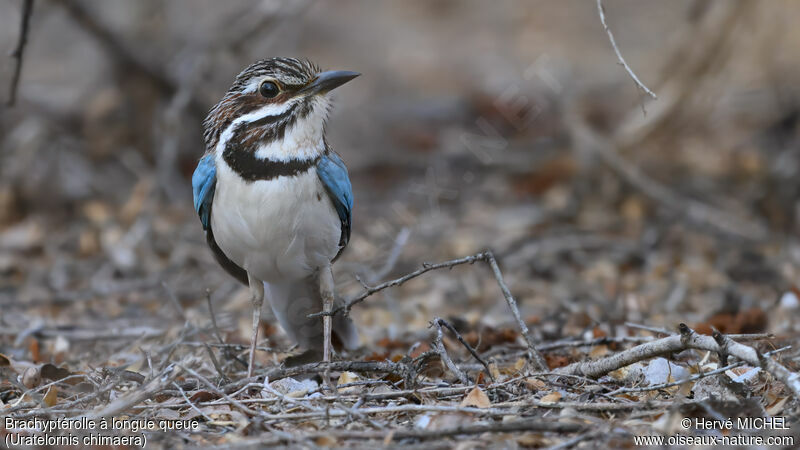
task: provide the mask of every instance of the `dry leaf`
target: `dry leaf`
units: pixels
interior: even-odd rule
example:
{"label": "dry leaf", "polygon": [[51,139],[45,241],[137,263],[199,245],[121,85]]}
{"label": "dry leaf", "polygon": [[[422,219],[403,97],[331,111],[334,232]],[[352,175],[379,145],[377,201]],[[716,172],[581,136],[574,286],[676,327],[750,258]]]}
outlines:
{"label": "dry leaf", "polygon": [[491,403],[487,395],[477,386],[472,389],[462,401],[460,407],[468,407],[487,408],[491,406]]}
{"label": "dry leaf", "polygon": [[[359,381],[359,376],[352,372],[342,372],[337,382],[337,386],[341,386],[347,384]],[[360,386],[348,386],[350,387],[338,388],[339,392],[357,392]]]}
{"label": "dry leaf", "polygon": [[41,375],[38,367],[29,367],[23,372],[22,379],[22,383],[26,388],[31,389],[37,387],[41,382]]}
{"label": "dry leaf", "polygon": [[6,355],[0,353],[0,367],[4,367],[9,366],[11,365],[10,360]]}
{"label": "dry leaf", "polygon": [[47,379],[54,381],[58,381],[71,375],[70,371],[64,368],[60,368],[52,364],[48,363],[42,366],[40,370],[40,374],[42,378]]}
{"label": "dry leaf", "polygon": [[315,439],[315,444],[322,447],[332,447],[336,446],[338,442],[337,441],[334,437],[330,436],[320,436]]}
{"label": "dry leaf", "polygon": [[544,355],[546,361],[549,368],[552,369],[558,368],[566,366],[570,363],[570,359],[567,356],[548,353]]}
{"label": "dry leaf", "polygon": [[524,381],[525,384],[531,391],[536,392],[543,390],[547,387],[546,383],[539,379],[535,378],[529,378]]}
{"label": "dry leaf", "polygon": [[496,362],[492,361],[488,363],[490,372],[492,376],[495,380],[499,380],[501,376],[501,374],[498,368]]}
{"label": "dry leaf", "polygon": [[209,401],[219,398],[218,394],[203,390],[199,390],[194,393],[190,396],[190,401],[193,403],[197,403]]}
{"label": "dry leaf", "polygon": [[593,346],[592,348],[589,354],[589,355],[592,359],[596,359],[606,355],[610,352],[608,346],[604,345]]}
{"label": "dry leaf", "polygon": [[784,406],[790,397],[785,397],[770,405],[766,410],[767,414],[771,416],[775,416],[779,414],[783,411]]}
{"label": "dry leaf", "polygon": [[540,399],[540,402],[544,404],[553,404],[558,402],[562,398],[562,394],[558,391],[554,391],[549,394],[546,395]]}
{"label": "dry leaf", "polygon": [[394,430],[390,430],[392,431],[389,431],[383,441],[383,445],[386,446],[388,446],[393,440],[394,435],[395,431]]}
{"label": "dry leaf", "polygon": [[51,384],[43,398],[43,403],[49,407],[56,405],[58,399],[57,396],[57,387]]}

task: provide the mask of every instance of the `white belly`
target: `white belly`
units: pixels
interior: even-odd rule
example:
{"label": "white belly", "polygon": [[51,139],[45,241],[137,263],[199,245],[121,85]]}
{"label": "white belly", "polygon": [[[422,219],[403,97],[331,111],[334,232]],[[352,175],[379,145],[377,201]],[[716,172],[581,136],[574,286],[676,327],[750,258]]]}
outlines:
{"label": "white belly", "polygon": [[245,183],[225,164],[218,164],[216,190],[212,210],[211,223],[217,244],[231,260],[262,281],[273,282],[297,280],[308,276],[319,267],[329,263],[337,254],[341,231],[339,218],[314,168],[301,175]]}

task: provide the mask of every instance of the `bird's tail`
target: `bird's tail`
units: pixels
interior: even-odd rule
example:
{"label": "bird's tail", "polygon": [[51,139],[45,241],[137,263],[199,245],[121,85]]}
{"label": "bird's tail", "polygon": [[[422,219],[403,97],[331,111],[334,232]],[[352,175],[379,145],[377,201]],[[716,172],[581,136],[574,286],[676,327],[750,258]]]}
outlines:
{"label": "bird's tail", "polygon": [[[323,304],[320,292],[319,276],[315,274],[305,279],[291,282],[279,282],[265,283],[265,293],[272,310],[284,330],[295,343],[305,349],[323,351],[323,322],[322,317],[308,318],[307,315],[322,311]],[[333,317],[332,327],[333,331],[332,339],[335,346],[341,346],[349,350],[357,348],[359,343],[359,337],[355,326],[349,317],[345,317],[340,313]]]}

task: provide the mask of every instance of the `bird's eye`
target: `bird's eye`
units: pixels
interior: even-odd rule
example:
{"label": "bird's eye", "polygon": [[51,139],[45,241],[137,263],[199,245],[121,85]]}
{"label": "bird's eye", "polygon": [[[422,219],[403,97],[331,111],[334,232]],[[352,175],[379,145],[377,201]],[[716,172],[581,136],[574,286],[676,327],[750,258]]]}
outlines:
{"label": "bird's eye", "polygon": [[259,88],[259,92],[263,97],[268,98],[272,98],[276,96],[280,93],[280,89],[276,83],[272,81],[264,81]]}

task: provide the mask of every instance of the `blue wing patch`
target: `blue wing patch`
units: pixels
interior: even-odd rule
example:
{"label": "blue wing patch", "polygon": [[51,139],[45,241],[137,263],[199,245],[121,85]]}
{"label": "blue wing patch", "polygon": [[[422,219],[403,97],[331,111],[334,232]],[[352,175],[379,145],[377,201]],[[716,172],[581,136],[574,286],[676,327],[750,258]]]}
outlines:
{"label": "blue wing patch", "polygon": [[192,183],[194,207],[200,218],[204,230],[210,229],[210,222],[211,208],[215,190],[216,180],[216,168],[214,155],[207,155],[200,159],[199,163],[192,176]]}
{"label": "blue wing patch", "polygon": [[222,267],[230,274],[245,285],[248,285],[248,276],[246,271],[228,258],[216,243],[211,226],[210,219],[216,184],[216,168],[214,155],[207,155],[200,159],[199,163],[192,176],[192,186],[194,207],[200,218],[203,228],[206,232],[206,240],[213,253],[215,258]]}
{"label": "blue wing patch", "polygon": [[345,164],[337,154],[331,151],[321,157],[317,165],[317,173],[334,205],[341,222],[341,229],[340,248],[343,249],[349,241],[351,232],[351,223],[353,203],[353,197],[351,184]]}

